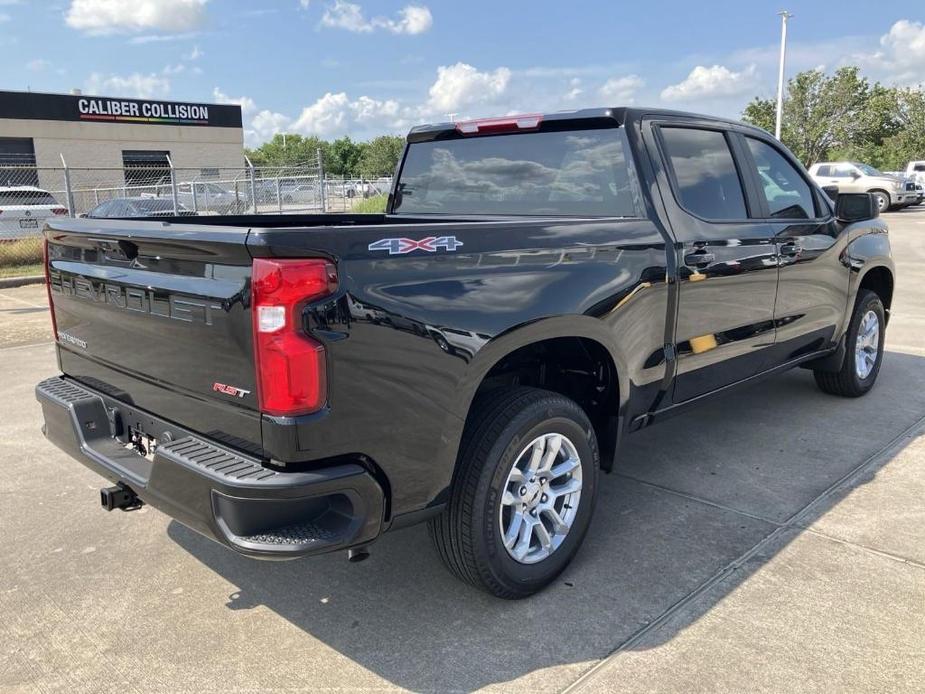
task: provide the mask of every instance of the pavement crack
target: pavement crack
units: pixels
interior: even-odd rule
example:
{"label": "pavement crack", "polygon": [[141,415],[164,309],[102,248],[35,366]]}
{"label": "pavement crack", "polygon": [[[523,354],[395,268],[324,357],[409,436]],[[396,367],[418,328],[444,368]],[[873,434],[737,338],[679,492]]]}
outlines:
{"label": "pavement crack", "polygon": [[925,570],[925,564],[915,559],[872,547],[868,545],[837,537],[810,527],[802,527],[800,529],[820,538],[843,545],[853,547],[866,552],[877,556]]}
{"label": "pavement crack", "polygon": [[639,484],[665,492],[669,494],[739,515],[775,526],[780,526],[784,525],[783,523],[755,514],[694,495],[683,492],[655,483],[644,480],[633,476],[620,473],[614,473],[614,476],[630,480]]}

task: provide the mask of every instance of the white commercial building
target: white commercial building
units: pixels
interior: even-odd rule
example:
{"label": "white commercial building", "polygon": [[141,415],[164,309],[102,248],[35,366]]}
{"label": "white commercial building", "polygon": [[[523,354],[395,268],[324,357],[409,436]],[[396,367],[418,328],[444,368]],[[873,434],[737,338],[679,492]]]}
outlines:
{"label": "white commercial building", "polygon": [[81,169],[106,169],[126,185],[148,180],[171,165],[187,171],[185,175],[206,179],[217,176],[220,169],[239,169],[244,165],[241,106],[114,98],[74,94],[58,94],[0,91],[0,181],[0,185],[38,185],[50,189],[60,187],[51,169],[62,169],[62,159],[77,176]]}

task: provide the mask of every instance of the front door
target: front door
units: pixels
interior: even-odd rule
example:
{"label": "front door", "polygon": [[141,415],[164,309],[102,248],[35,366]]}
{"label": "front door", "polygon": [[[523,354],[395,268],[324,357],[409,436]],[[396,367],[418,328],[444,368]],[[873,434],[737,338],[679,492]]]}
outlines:
{"label": "front door", "polygon": [[849,274],[841,256],[847,239],[840,238],[837,225],[830,207],[804,174],[794,159],[769,137],[746,135],[741,139],[746,171],[756,178],[760,214],[764,219],[758,222],[778,245],[780,270],[775,313],[776,337],[773,365],[785,363],[806,354],[834,346],[846,320],[849,291]]}

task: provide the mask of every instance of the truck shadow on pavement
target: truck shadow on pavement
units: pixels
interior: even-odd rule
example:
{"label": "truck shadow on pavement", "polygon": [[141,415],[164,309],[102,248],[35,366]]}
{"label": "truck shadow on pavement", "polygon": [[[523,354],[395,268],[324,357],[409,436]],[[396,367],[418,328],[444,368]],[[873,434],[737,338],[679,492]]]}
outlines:
{"label": "truck shadow on pavement", "polygon": [[[925,416],[925,358],[888,351],[878,385],[867,397],[855,400],[840,399],[818,392],[809,371],[797,370],[717,400],[693,412],[652,427],[627,440],[614,473],[602,476],[599,504],[585,544],[575,561],[548,591],[517,603],[495,599],[455,580],[442,566],[422,525],[386,535],[372,546],[370,560],[350,565],[341,553],[296,562],[258,562],[241,557],[173,522],[168,535],[193,556],[239,588],[226,599],[229,610],[268,608],[306,633],[302,654],[280,662],[297,664],[318,641],[394,685],[414,690],[468,690],[523,678],[517,685],[559,690],[619,646],[636,647],[631,637],[712,578],[722,575],[721,589],[705,592],[685,619],[672,619],[654,643],[665,642],[705,614],[811,523],[855,487],[870,479],[888,459],[872,457]],[[740,567],[735,561],[775,532],[783,541],[769,544]],[[864,474],[838,492],[820,496],[865,462]],[[654,645],[648,633],[645,648]]]}

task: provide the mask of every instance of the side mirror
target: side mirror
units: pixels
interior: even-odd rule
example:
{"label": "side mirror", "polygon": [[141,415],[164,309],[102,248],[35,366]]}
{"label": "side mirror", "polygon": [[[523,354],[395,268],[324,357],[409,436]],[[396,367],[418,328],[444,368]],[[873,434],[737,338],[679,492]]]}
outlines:
{"label": "side mirror", "polygon": [[838,194],[836,205],[836,218],[840,221],[847,223],[860,222],[874,219],[879,216],[879,207],[873,194],[867,193]]}
{"label": "side mirror", "polygon": [[828,186],[823,186],[822,190],[831,201],[837,203],[838,198],[839,194],[839,189],[837,185],[830,185]]}
{"label": "side mirror", "polygon": [[852,179],[856,180],[861,177],[861,173],[860,175],[857,171],[852,171],[851,175]]}

